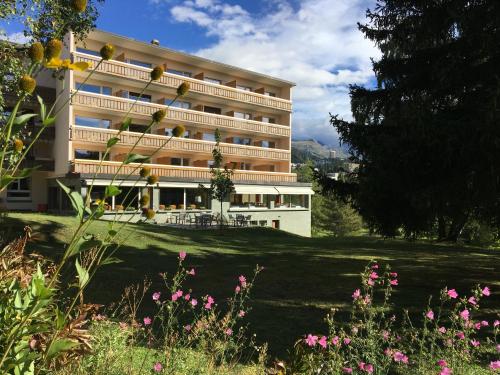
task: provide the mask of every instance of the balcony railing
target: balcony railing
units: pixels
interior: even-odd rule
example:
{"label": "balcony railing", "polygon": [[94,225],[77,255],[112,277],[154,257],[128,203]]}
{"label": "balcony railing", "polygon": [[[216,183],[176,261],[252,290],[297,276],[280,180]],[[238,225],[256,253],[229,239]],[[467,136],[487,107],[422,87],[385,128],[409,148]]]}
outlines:
{"label": "balcony railing", "polygon": [[[290,137],[290,128],[287,126],[264,123],[256,121],[240,119],[227,116],[213,114],[191,110],[170,107],[167,112],[166,120],[181,122],[188,124],[197,124],[217,128],[233,129],[239,131],[246,131],[281,137]],[[112,96],[83,92],[79,91],[72,99],[73,105],[78,105],[93,108],[98,108],[109,111],[114,111],[124,113],[128,111],[134,102],[133,100]],[[130,113],[149,116],[158,110],[168,108],[165,105],[141,102],[137,102]]]}
{"label": "balcony railing", "polygon": [[[164,143],[171,137],[149,134],[145,134],[140,141],[141,133],[127,132],[121,132],[118,145],[127,146],[133,146],[139,139],[138,147],[155,150],[163,146],[162,150],[173,150],[183,152],[211,154],[216,142],[213,142],[193,139],[179,138],[172,138],[168,143]],[[239,145],[225,143],[221,143],[221,151],[224,155],[248,158],[257,158],[273,160],[286,161],[290,161],[290,151],[286,150],[264,148],[260,147]],[[116,136],[117,130],[100,129],[78,126],[73,126],[72,131],[72,140],[82,142],[86,144],[96,143],[105,145],[110,138]]]}
{"label": "balcony railing", "polygon": [[[107,175],[115,175],[117,172],[120,175],[133,175],[137,176],[140,168],[140,164],[129,164],[125,165],[118,171],[122,162],[104,161],[99,169],[99,161],[93,161],[77,159],[72,162],[71,172],[83,174],[92,174],[97,173]],[[161,177],[165,177],[199,181],[209,180],[211,177],[209,168],[188,167],[164,165],[152,164],[148,164],[151,168],[152,173]],[[289,173],[269,172],[234,170],[233,181],[238,182],[257,182],[268,183],[291,182],[296,182],[297,178],[296,174]]]}
{"label": "balcony railing", "polygon": [[[242,90],[226,86],[215,84],[187,77],[184,77],[169,73],[165,73],[156,84],[175,89],[181,84],[186,81],[190,83],[190,91],[196,93],[227,99],[280,110],[291,112],[292,108],[292,103],[288,100]],[[151,69],[141,67],[113,60],[109,60],[101,63],[97,70],[98,72],[116,76],[122,78],[129,78],[145,82],[150,81],[150,73]],[[94,68],[99,63],[100,58],[82,53],[74,52],[74,61],[90,62]]]}

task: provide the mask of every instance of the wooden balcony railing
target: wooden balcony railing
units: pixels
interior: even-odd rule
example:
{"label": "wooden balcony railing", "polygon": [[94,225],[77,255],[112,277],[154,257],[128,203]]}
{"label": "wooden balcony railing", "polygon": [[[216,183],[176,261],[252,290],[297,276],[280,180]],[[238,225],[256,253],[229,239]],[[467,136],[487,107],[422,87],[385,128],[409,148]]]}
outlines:
{"label": "wooden balcony railing", "polygon": [[[213,142],[193,139],[179,138],[172,138],[168,143],[164,143],[171,137],[149,134],[145,134],[139,142],[137,146],[142,148],[146,147],[155,150],[163,146],[163,150],[171,150],[183,152],[188,152],[204,154],[211,154],[216,142]],[[238,145],[225,143],[221,143],[221,151],[224,155],[248,158],[257,158],[273,160],[286,161],[290,161],[290,150],[273,149],[251,146]],[[72,126],[72,140],[90,144],[94,143],[105,145],[110,138],[116,136],[117,130],[100,129],[78,126]],[[129,146],[133,146],[139,139],[142,133],[132,132],[121,132],[120,139],[118,145]]]}
{"label": "wooden balcony railing", "polygon": [[[209,168],[186,167],[154,164],[148,164],[151,168],[152,173],[161,177],[166,177],[190,180],[199,181],[209,180],[211,177]],[[240,182],[258,182],[267,183],[290,182],[296,182],[297,178],[296,174],[289,173],[269,172],[252,171],[234,170],[233,181]],[[105,161],[99,169],[99,161],[93,161],[76,159],[72,163],[71,172],[83,174],[93,174],[99,171],[99,174],[110,175],[115,175],[122,163]],[[132,175],[137,176],[140,168],[140,164],[126,164],[120,170],[118,175]]]}
{"label": "wooden balcony railing", "polygon": [[[190,83],[190,91],[192,92],[251,104],[290,112],[292,111],[292,105],[291,101],[284,99],[246,91],[222,85],[215,84],[187,77],[184,77],[169,73],[165,73],[155,84],[164,86],[176,89],[181,83],[186,81]],[[102,62],[97,71],[103,73],[116,76],[122,78],[127,78],[147,82],[150,80],[150,73],[151,69],[145,68],[130,64],[113,60]],[[74,52],[74,61],[90,62],[94,68],[99,63],[100,58],[82,53]]]}
{"label": "wooden balcony railing", "polygon": [[[241,119],[191,110],[170,107],[167,112],[166,120],[181,122],[188,124],[198,124],[216,128],[223,128],[264,134],[273,136],[290,137],[290,128],[286,126]],[[79,92],[72,98],[72,104],[92,108],[98,108],[110,111],[121,112],[126,113],[133,104],[133,100],[112,96],[103,95],[84,92]],[[148,116],[160,109],[165,109],[168,107],[163,105],[143,102],[138,102],[134,105],[131,113]]]}

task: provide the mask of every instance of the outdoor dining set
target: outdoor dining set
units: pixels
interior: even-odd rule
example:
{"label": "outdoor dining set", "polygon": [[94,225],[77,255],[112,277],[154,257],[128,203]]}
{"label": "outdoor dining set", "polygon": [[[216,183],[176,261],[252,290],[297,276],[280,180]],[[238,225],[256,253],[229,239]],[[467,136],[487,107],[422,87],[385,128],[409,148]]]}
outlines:
{"label": "outdoor dining set", "polygon": [[[221,219],[220,213],[202,212],[193,213],[187,212],[182,212],[178,213],[172,213],[167,219],[167,223],[186,226],[194,226],[198,228],[205,228],[220,225]],[[222,221],[223,225],[235,227],[246,227],[250,225],[251,221],[251,215],[236,214],[235,216],[229,213],[228,217],[222,217]]]}

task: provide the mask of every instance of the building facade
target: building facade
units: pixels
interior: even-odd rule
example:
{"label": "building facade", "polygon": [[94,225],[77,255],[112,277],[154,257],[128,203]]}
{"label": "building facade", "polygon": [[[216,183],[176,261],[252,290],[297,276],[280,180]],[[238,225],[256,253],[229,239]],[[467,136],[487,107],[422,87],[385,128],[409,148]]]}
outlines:
{"label": "building facade", "polygon": [[[222,138],[220,146],[225,165],[233,170],[234,193],[222,207],[224,217],[246,216],[252,225],[269,226],[304,236],[311,236],[311,186],[297,182],[296,175],[291,172],[292,91],[293,83],[165,48],[101,31],[94,31],[83,41],[75,41],[72,35],[66,35],[64,54],[75,62],[84,61],[99,67],[87,81],[88,72],[66,71],[64,80],[56,80],[49,75],[38,78],[39,94],[49,101],[58,96],[59,112],[56,123],[33,150],[32,164],[45,164],[28,180],[19,182],[10,188],[3,200],[8,209],[64,211],[70,207],[56,182],[56,178],[86,196],[92,183],[91,201],[101,199],[114,174],[120,172],[115,184],[120,186],[123,193],[107,201],[110,217],[130,205],[126,214],[138,220],[140,216],[139,200],[142,194],[150,195],[150,206],[157,211],[156,221],[167,220],[172,212],[220,211],[220,205],[210,199],[200,186],[209,183],[215,130],[219,128]],[[150,165],[153,173],[159,176],[159,182],[153,186],[137,184],[136,164],[128,164],[119,169],[126,154],[138,140],[135,152],[144,155],[152,155]],[[128,111],[132,122],[127,132],[121,133],[120,139],[98,169],[108,140],[116,135]],[[139,140],[153,113],[170,105],[165,119]],[[115,47],[114,60],[100,62],[99,49],[108,42]],[[159,65],[164,68],[165,74],[141,92],[149,80],[151,68]],[[162,147],[174,127],[181,124],[187,129],[183,138],[174,138]],[[177,87],[184,82],[190,83],[190,93],[174,102]],[[138,104],[132,105],[140,95]]]}

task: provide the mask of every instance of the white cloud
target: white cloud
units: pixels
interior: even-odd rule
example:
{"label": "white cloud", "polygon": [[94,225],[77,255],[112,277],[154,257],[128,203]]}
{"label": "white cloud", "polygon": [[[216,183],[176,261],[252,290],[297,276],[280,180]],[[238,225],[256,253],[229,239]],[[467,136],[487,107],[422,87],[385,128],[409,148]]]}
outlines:
{"label": "white cloud", "polygon": [[294,90],[294,137],[313,137],[325,142],[335,142],[336,134],[329,124],[329,112],[339,114],[345,118],[351,118],[347,84],[366,84],[373,78],[370,57],[378,57],[379,53],[369,41],[358,31],[356,23],[364,20],[366,8],[373,5],[373,0],[301,0],[298,9],[294,9],[287,0],[274,0],[269,3],[267,13],[258,15],[250,13],[238,5],[231,5],[219,0],[184,0],[183,2],[170,8],[171,15],[176,21],[193,23],[206,31],[206,35],[217,37],[217,43],[194,53],[201,56],[296,82],[297,86]]}
{"label": "white cloud", "polygon": [[15,32],[17,33],[5,34],[1,34],[0,32],[0,38],[15,43],[24,44],[28,42],[29,42],[29,38],[28,38],[21,32]]}

